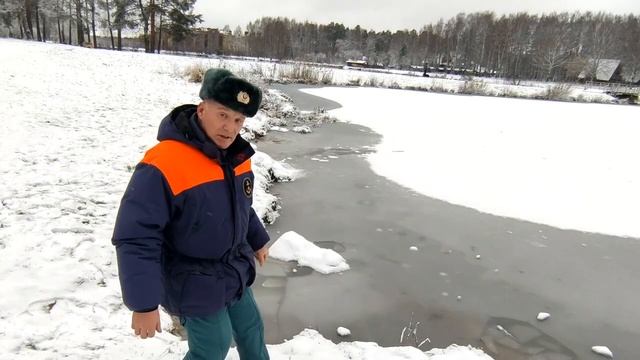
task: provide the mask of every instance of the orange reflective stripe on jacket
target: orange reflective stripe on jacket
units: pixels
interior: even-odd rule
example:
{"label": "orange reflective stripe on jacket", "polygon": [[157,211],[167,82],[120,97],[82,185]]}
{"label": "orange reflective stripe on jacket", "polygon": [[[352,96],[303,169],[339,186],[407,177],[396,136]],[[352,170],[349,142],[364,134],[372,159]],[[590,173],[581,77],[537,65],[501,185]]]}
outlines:
{"label": "orange reflective stripe on jacket", "polygon": [[237,166],[234,170],[235,176],[238,176],[249,172],[252,170],[252,166],[250,158],[241,164]]}
{"label": "orange reflective stripe on jacket", "polygon": [[[178,195],[184,191],[205,183],[224,180],[224,171],[216,161],[208,157],[198,150],[188,145],[178,141],[172,140],[166,140],[159,143],[148,151],[141,162],[147,164],[152,165],[161,171],[168,183],[174,196]],[[251,160],[248,159],[234,169],[235,175],[237,176],[251,171]]]}

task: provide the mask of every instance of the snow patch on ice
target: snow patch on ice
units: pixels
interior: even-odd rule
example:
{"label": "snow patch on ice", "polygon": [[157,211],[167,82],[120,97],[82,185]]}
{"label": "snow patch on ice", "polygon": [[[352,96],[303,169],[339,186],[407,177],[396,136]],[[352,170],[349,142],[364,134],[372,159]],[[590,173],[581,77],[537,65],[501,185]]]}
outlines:
{"label": "snow patch on ice", "polygon": [[284,261],[297,261],[299,265],[308,266],[321,273],[326,274],[341,272],[351,269],[345,259],[339,254],[333,250],[321,248],[306,239],[292,230],[281,236],[270,248],[269,256]]}
{"label": "snow patch on ice", "polygon": [[542,321],[546,320],[552,316],[548,313],[544,312],[540,312],[537,317],[537,320]]}
{"label": "snow patch on ice", "polygon": [[311,128],[308,126],[297,126],[293,128],[292,131],[297,132],[295,133],[307,134],[312,132]]}
{"label": "snow patch on ice", "polygon": [[604,346],[593,346],[592,349],[593,352],[599,355],[609,358],[613,359],[613,354],[611,350],[608,347]]}

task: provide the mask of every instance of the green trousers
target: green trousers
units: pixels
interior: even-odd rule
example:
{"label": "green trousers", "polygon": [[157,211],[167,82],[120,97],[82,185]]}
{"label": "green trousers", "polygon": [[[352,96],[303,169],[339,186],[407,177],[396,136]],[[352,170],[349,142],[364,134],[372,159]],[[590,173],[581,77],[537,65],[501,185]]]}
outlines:
{"label": "green trousers", "polygon": [[240,300],[210,316],[200,317],[181,317],[181,321],[187,332],[189,350],[183,360],[224,360],[231,345],[232,336],[236,343],[238,352],[241,360],[268,360],[269,357],[264,340],[264,326],[251,289],[247,288]]}

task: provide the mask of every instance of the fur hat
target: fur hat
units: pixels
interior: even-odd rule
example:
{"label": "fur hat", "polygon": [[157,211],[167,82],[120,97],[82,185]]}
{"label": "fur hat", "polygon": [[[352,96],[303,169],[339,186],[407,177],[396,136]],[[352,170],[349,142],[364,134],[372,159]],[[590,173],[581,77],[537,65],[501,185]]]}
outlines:
{"label": "fur hat", "polygon": [[257,112],[260,106],[262,98],[262,92],[258,87],[245,80],[238,77],[226,69],[212,68],[205,73],[199,94],[200,98],[204,100],[209,99],[213,100],[231,109],[239,112],[248,117],[253,117]]}

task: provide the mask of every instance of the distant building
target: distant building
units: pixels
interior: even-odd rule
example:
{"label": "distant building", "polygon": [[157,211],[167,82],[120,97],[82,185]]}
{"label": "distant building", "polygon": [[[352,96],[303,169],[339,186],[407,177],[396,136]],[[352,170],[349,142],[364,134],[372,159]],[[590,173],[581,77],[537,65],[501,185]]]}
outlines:
{"label": "distant building", "polygon": [[217,29],[203,28],[194,30],[192,34],[189,35],[184,39],[180,41],[175,41],[169,37],[163,34],[163,42],[162,49],[171,51],[188,52],[211,54],[218,54],[223,48],[223,34]]}
{"label": "distant building", "polygon": [[363,56],[361,60],[352,60],[350,59],[346,61],[346,65],[349,67],[358,68],[382,68],[386,67],[382,64],[378,63],[372,63],[370,64],[367,57]]}
{"label": "distant building", "polygon": [[621,71],[622,72],[621,60],[612,59],[602,59],[598,60],[594,59],[589,59],[583,69],[578,76],[578,79],[583,80],[590,80],[606,82],[617,81],[622,81]]}
{"label": "distant building", "polygon": [[347,60],[346,62],[347,66],[354,67],[365,68],[369,67],[367,61],[363,60]]}

